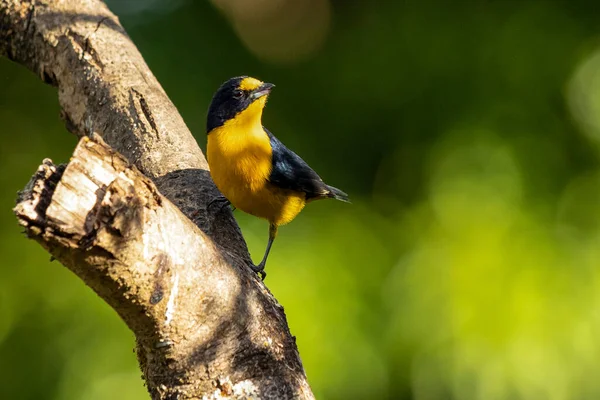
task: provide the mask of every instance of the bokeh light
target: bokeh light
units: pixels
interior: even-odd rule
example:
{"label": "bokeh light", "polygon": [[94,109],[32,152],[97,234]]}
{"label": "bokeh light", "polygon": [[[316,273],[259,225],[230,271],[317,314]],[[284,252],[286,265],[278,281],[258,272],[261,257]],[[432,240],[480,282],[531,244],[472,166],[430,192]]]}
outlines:
{"label": "bokeh light", "polygon": [[294,63],[307,59],[323,46],[329,30],[331,16],[329,0],[213,0],[214,4],[226,15],[240,39],[252,53],[264,61],[278,63]]}
{"label": "bokeh light", "polygon": [[587,57],[581,62],[568,85],[568,100],[571,112],[582,129],[582,132],[588,136],[596,146],[600,145],[600,50],[596,49]]}

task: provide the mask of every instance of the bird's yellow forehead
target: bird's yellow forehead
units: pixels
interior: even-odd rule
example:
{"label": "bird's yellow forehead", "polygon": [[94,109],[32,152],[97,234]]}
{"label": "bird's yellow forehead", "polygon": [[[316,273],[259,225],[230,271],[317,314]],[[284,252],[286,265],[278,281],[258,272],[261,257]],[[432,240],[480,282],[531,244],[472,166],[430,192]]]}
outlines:
{"label": "bird's yellow forehead", "polygon": [[257,79],[250,77],[245,77],[240,83],[239,88],[242,90],[247,91],[251,91],[256,89],[261,86],[263,82]]}

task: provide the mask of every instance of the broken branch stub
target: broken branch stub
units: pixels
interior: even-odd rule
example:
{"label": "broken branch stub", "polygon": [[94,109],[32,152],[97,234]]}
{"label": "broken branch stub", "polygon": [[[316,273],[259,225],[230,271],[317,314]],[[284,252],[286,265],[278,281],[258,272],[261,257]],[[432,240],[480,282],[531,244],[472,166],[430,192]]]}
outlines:
{"label": "broken branch stub", "polygon": [[225,254],[173,204],[159,193],[154,184],[98,138],[82,138],[67,166],[56,166],[46,159],[20,196],[15,211],[27,234],[38,242],[112,306],[135,334],[138,358],[153,399],[238,398],[245,396],[268,399],[313,398],[282,310],[263,285],[256,285],[256,276],[244,264]]}

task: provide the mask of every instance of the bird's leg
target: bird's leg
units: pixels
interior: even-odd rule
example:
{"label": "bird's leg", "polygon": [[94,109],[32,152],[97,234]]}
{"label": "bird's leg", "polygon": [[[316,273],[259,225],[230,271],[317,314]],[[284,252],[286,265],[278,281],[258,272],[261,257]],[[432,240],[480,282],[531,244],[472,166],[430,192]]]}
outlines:
{"label": "bird's leg", "polygon": [[269,240],[266,249],[265,253],[261,262],[256,266],[252,266],[253,271],[257,272],[261,277],[262,280],[264,280],[266,276],[266,272],[264,270],[268,256],[274,240],[277,234],[278,226],[275,224],[271,223],[269,227]]}

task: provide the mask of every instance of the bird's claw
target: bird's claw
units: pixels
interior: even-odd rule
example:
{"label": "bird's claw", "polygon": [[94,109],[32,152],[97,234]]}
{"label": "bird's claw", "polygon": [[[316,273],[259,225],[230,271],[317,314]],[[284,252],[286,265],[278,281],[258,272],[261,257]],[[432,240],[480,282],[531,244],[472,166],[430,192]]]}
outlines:
{"label": "bird's claw", "polygon": [[253,265],[250,266],[251,269],[258,274],[262,281],[264,281],[266,277],[267,274],[266,273],[264,270],[264,265],[262,264],[260,264],[255,266]]}

